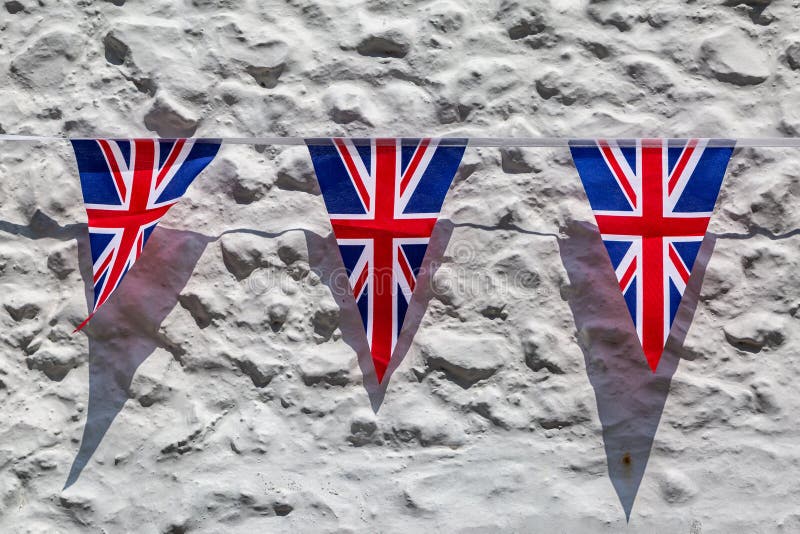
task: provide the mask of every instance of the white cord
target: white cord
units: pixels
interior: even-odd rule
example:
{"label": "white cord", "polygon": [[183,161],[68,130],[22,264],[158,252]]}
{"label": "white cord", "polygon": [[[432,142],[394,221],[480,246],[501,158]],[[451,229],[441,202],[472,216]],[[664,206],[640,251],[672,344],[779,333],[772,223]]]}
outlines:
{"label": "white cord", "polygon": [[[566,147],[595,146],[595,138],[583,137],[579,138],[533,137],[452,137],[448,138],[437,138],[440,146],[501,147]],[[191,138],[196,142],[209,142],[229,144],[270,145],[285,146],[292,145],[296,146],[328,144],[330,137],[297,137],[218,137]],[[727,147],[787,147],[800,148],[800,138],[742,138],[738,139],[708,138],[708,146]],[[77,137],[39,136],[0,134],[0,141],[28,142],[35,143],[59,141],[87,140],[96,138]],[[369,144],[370,139],[365,137],[344,137],[357,145]],[[636,139],[616,139],[618,146],[634,146]],[[653,145],[660,145],[664,139],[653,139]],[[411,140],[418,139],[425,136],[400,138]],[[643,139],[642,146],[648,146],[647,139]]]}

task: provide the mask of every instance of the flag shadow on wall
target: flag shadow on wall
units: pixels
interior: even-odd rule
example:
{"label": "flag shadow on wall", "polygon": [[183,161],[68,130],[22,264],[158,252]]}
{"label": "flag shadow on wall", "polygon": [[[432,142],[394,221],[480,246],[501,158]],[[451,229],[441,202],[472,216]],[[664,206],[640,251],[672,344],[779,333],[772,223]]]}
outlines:
{"label": "flag shadow on wall", "polygon": [[454,226],[452,222],[446,219],[440,219],[435,226],[429,242],[426,254],[417,277],[416,286],[406,314],[403,326],[399,336],[390,362],[382,381],[378,381],[363,324],[340,255],[337,242],[333,233],[323,237],[309,231],[305,231],[310,267],[331,291],[341,311],[339,327],[342,333],[342,340],[356,352],[363,379],[363,385],[369,397],[372,409],[377,414],[382,404],[392,375],[402,362],[411,347],[414,335],[419,327],[429,303],[434,294],[431,281],[440,264],[440,260],[446,249],[453,232]]}
{"label": "flag shadow on wall", "polygon": [[[111,297],[102,307],[83,331],[89,336],[89,398],[87,416],[80,446],[67,478],[64,489],[74,484],[100,444],[115,418],[130,398],[130,387],[137,369],[158,347],[175,350],[165,345],[165,340],[158,334],[161,323],[178,303],[178,298],[206,247],[214,238],[197,233],[157,227],[148,241],[145,254],[141,256]],[[78,239],[78,250],[81,274],[84,280],[88,309],[93,307],[93,290],[91,258],[87,234],[84,230]]]}
{"label": "flag shadow on wall", "polygon": [[715,236],[708,234],[698,254],[693,271],[674,321],[672,330],[656,372],[652,372],[646,360],[596,226],[586,222],[574,222],[566,231],[567,238],[559,240],[560,254],[570,280],[571,290],[569,304],[576,324],[578,340],[584,356],[587,375],[595,394],[607,460],[609,477],[628,520],[644,474],[674,373],[683,354],[683,343],[695,311],[705,271],[715,245]]}

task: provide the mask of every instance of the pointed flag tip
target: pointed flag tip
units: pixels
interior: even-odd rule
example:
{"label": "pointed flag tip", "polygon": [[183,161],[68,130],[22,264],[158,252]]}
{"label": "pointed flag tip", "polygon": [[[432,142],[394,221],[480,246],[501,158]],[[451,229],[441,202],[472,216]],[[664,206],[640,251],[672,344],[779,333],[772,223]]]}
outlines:
{"label": "pointed flag tip", "polygon": [[381,384],[385,375],[386,370],[386,366],[381,364],[382,363],[374,362],[375,364],[375,370],[377,378],[379,384]]}
{"label": "pointed flag tip", "polygon": [[94,316],[94,312],[92,312],[87,318],[74,329],[72,333],[73,335],[78,332],[82,330],[88,323],[92,318]]}
{"label": "pointed flag tip", "polygon": [[383,382],[391,357],[388,357],[384,354],[378,354],[377,355],[375,351],[371,351],[371,356],[376,376],[379,384]]}
{"label": "pointed flag tip", "polygon": [[657,372],[657,368],[660,360],[661,354],[655,355],[646,355],[646,359],[650,368],[652,373],[654,374]]}

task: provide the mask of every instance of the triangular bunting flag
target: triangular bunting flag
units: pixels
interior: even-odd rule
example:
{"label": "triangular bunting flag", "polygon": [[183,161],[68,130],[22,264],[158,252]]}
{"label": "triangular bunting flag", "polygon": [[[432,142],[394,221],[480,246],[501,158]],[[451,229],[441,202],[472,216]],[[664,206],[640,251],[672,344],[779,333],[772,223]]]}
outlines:
{"label": "triangular bunting flag", "polygon": [[611,262],[650,367],[655,372],[708,225],[733,148],[730,140],[722,143],[703,139],[674,140],[651,139],[630,141],[574,141],[570,143],[573,159],[583,184]]}
{"label": "triangular bunting flag", "polygon": [[90,315],[75,330],[83,328],[119,285],[127,272],[139,257],[149,237],[162,217],[180,199],[197,175],[212,161],[219,149],[220,142],[196,142],[190,139],[161,140],[149,139],[113,140],[98,139],[94,140],[73,140],[72,144],[76,157],[87,216],[93,267],[94,305]]}
{"label": "triangular bunting flag", "polygon": [[437,221],[443,201],[461,161],[466,143],[431,139],[385,139],[359,140],[331,139],[308,141],[308,146],[321,190],[366,333],[377,378],[382,381],[398,339],[433,228]]}

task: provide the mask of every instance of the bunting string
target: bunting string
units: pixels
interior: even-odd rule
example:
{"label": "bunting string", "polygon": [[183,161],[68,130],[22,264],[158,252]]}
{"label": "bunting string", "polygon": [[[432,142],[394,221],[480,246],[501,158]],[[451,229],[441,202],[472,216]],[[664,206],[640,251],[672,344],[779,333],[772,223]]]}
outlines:
{"label": "bunting string", "polygon": [[[344,140],[357,146],[369,146],[372,139],[383,139],[400,140],[402,144],[412,145],[424,138],[437,140],[439,146],[490,148],[494,147],[505,148],[551,148],[594,147],[597,139],[614,139],[619,147],[658,146],[664,141],[684,141],[691,138],[706,141],[710,147],[775,148],[800,148],[800,137],[768,137],[738,138],[680,137],[670,138],[660,137],[646,138],[638,137],[622,138],[613,136],[545,137],[471,137],[455,133],[446,137],[422,135],[416,136],[379,135],[368,137],[310,136],[306,137],[287,136],[283,137],[204,137],[190,138],[194,143],[235,144],[270,146],[313,146],[326,145],[332,137]],[[0,134],[0,141],[38,143],[59,141],[68,142],[77,141],[130,139],[130,136],[86,137],[48,136]],[[171,139],[144,136],[136,139],[167,140]]]}

